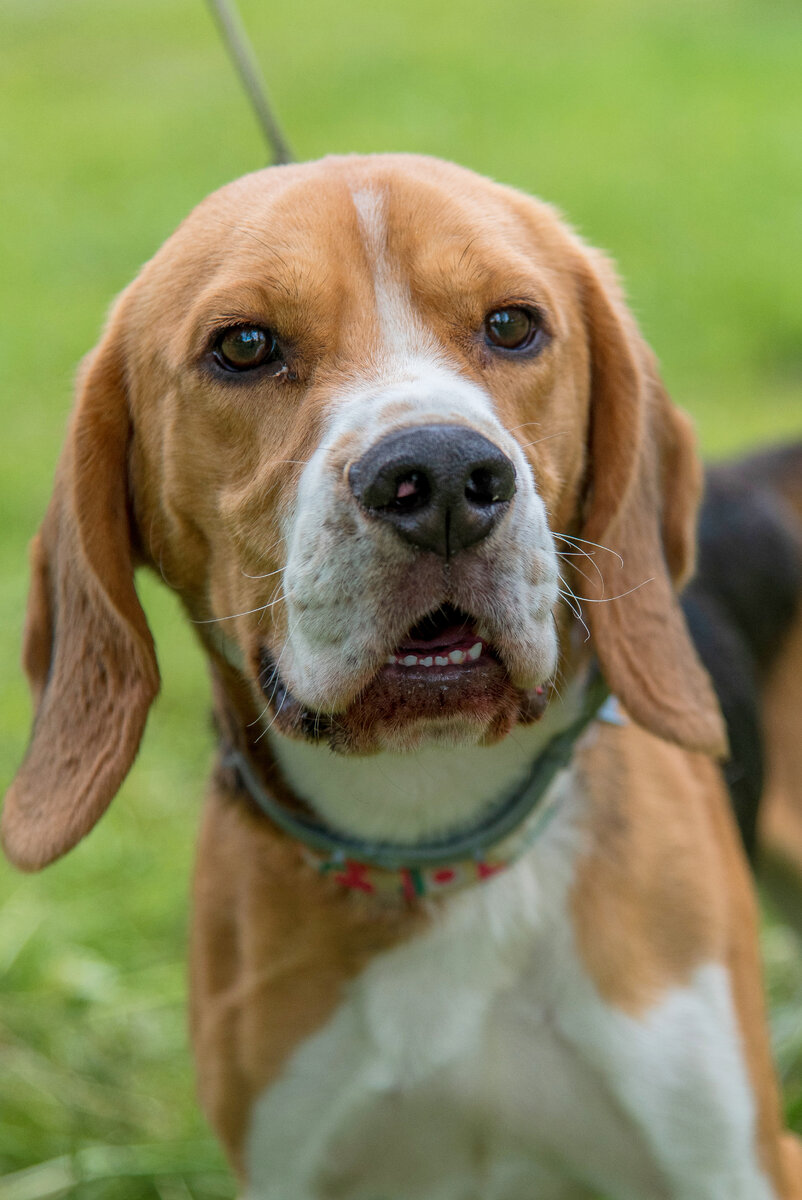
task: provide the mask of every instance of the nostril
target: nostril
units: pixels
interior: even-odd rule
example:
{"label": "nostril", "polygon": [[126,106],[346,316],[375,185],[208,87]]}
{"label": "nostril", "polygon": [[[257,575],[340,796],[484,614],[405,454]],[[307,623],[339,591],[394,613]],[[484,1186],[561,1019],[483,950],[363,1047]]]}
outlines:
{"label": "nostril", "polygon": [[481,505],[486,505],[496,502],[501,498],[496,494],[495,480],[492,471],[486,468],[478,468],[471,473],[465,487],[465,496],[472,504]]}
{"label": "nostril", "polygon": [[469,503],[475,506],[489,506],[510,500],[515,493],[515,473],[512,464],[507,462],[501,462],[497,465],[476,467],[470,474],[465,485],[464,494]]}
{"label": "nostril", "polygon": [[388,506],[399,512],[411,512],[426,505],[431,497],[431,488],[430,481],[424,473],[416,471],[412,471],[397,480],[395,495]]}

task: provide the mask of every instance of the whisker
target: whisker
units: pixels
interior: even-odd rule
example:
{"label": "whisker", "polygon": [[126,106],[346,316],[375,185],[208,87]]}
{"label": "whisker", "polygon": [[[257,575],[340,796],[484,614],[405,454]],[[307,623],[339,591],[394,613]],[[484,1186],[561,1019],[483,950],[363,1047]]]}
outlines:
{"label": "whisker", "polygon": [[279,579],[271,594],[270,601],[263,609],[263,610],[260,614],[257,624],[261,624],[265,612],[269,608],[271,608],[282,599],[286,599],[286,595],[279,595],[281,592],[283,584],[283,579]]}
{"label": "whisker", "polygon": [[247,724],[246,728],[251,728],[256,725],[260,723],[264,716],[269,710],[269,703],[265,705],[265,706],[256,718],[252,721]]}
{"label": "whisker", "polygon": [[548,440],[562,436],[567,436],[569,431],[559,431],[531,441],[521,445],[521,449],[529,448],[528,447],[539,444]]}
{"label": "whisker", "polygon": [[199,624],[212,624],[241,617],[258,613],[263,613],[265,610],[286,599],[285,595],[269,603],[250,610],[225,616],[208,618],[209,619],[193,619],[190,623]]}
{"label": "whisker", "polygon": [[572,607],[572,611],[575,611],[570,603],[569,598],[572,600],[578,605],[579,603],[578,599],[568,583],[562,575],[558,571],[557,576],[563,586],[562,588],[558,588],[558,590],[569,603],[569,607]]}
{"label": "whisker", "polygon": [[466,245],[462,253],[458,263],[458,267],[461,266],[466,256],[472,248],[477,238],[473,237]]}
{"label": "whisker", "polygon": [[510,428],[506,428],[506,432],[510,434],[522,428],[527,427],[533,425],[541,425],[543,422],[535,421],[528,421],[516,426]]}
{"label": "whisker", "polygon": [[252,575],[241,569],[241,574],[246,578],[253,580],[259,580],[269,578],[280,573],[285,569],[282,567],[274,571],[268,573],[257,575]]}
{"label": "whisker", "polygon": [[[605,582],[601,571],[592,554],[582,549],[571,552],[563,552],[557,551],[558,556],[564,559],[575,556],[585,556],[596,571],[603,595],[605,590]],[[578,566],[574,565],[574,570],[578,571],[590,584],[592,581]]]}
{"label": "whisker", "polygon": [[284,541],[284,536],[282,533],[273,543],[261,550],[261,556],[265,557]]}
{"label": "whisker", "polygon": [[590,630],[586,623],[580,610],[575,610],[568,600],[564,593],[561,592],[566,604],[585,631],[586,635],[584,639],[585,644],[590,640],[591,636]]}
{"label": "whisker", "polygon": [[559,596],[562,602],[571,612],[574,618],[578,620],[579,618],[577,611],[571,600],[564,592],[560,591]]}
{"label": "whisker", "polygon": [[[280,679],[278,668],[280,661],[287,643],[285,641],[285,646],[283,647],[278,659],[274,666],[274,679],[272,691],[268,699],[266,711],[269,711],[270,706],[274,703],[276,693],[279,687]],[[285,699],[286,697],[286,688],[285,690]]]}
{"label": "whisker", "polygon": [[[214,218],[221,225],[239,234],[244,234],[249,237],[259,246],[270,251],[274,258],[275,258],[284,265],[287,264],[276,248],[262,239],[250,229],[243,225],[238,225],[227,221],[220,217]],[[289,294],[289,290],[286,285],[274,278],[270,278],[270,282],[286,294]]]}
{"label": "whisker", "polygon": [[[594,581],[590,577],[575,564],[571,564],[573,570],[582,576],[586,580],[592,585]],[[567,556],[563,554],[559,554],[560,558],[564,558]],[[602,581],[602,589],[603,587],[603,579]],[[595,566],[596,564],[592,564]]]}
{"label": "whisker", "polygon": [[557,681],[559,676],[561,679],[561,671],[558,669],[551,681],[550,685],[552,689],[556,694],[558,699],[562,703],[564,699],[561,689]]}
{"label": "whisker", "polygon": [[611,554],[617,558],[621,566],[624,567],[624,561],[621,555],[617,552],[608,547],[580,537],[554,532],[553,537],[562,539],[570,544],[578,545],[580,543],[591,546]]}
{"label": "whisker", "polygon": [[285,688],[284,694],[277,710],[270,722],[255,740],[255,744],[262,740],[270,730],[280,714],[289,693]]}
{"label": "whisker", "polygon": [[615,596],[607,597],[599,599],[591,599],[584,597],[585,602],[595,604],[606,603],[623,598],[639,590],[649,583],[654,581],[655,577],[650,577],[626,591]]}
{"label": "whisker", "polygon": [[575,616],[579,617],[581,611],[578,606],[578,602],[572,592],[562,589],[558,589],[559,594]]}
{"label": "whisker", "polygon": [[[557,589],[563,597],[567,605],[586,632],[585,643],[590,640],[590,631],[584,620],[579,599],[574,593],[563,577],[558,572],[558,577],[568,591]],[[576,605],[576,609],[571,602],[571,599]]]}
{"label": "whisker", "polygon": [[[284,654],[289,644],[292,634],[296,628],[301,618],[301,613],[296,618],[293,625],[288,631],[283,647],[274,665],[274,673],[275,677],[273,690],[268,700],[268,709],[273,702],[280,680],[278,669]],[[255,740],[257,744],[268,732],[278,717],[283,707],[289,693],[287,688],[285,687],[283,698],[274,716],[270,722],[263,730]]]}

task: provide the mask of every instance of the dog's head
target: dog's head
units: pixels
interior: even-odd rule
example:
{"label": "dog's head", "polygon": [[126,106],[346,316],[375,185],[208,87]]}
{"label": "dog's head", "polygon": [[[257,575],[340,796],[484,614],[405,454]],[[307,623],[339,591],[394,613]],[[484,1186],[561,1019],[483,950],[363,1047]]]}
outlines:
{"label": "dog's head", "polygon": [[24,867],[40,867],[74,845],[104,811],[132,762],[158,681],[153,645],[133,586],[134,565],[150,563],[181,596],[210,652],[233,662],[261,718],[291,736],[324,739],[342,753],[412,747],[427,739],[491,742],[540,711],[537,696],[570,654],[571,605],[582,604],[594,651],[611,688],[639,724],[689,748],[718,752],[724,737],[713,695],[690,644],[674,593],[691,568],[700,476],[687,421],[671,406],[607,262],[568,231],[549,207],[453,166],[419,157],[339,158],[260,172],[224,187],[197,208],[119,299],[101,342],[81,371],[78,399],[48,513],[35,544],[24,658],[37,706],[32,745],[7,798],[2,830],[9,857]]}

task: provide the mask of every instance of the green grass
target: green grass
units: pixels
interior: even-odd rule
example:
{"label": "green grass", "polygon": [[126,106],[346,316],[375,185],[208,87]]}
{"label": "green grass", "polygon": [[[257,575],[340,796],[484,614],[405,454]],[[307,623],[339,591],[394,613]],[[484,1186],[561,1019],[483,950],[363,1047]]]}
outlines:
{"label": "green grass", "polygon": [[[448,157],[556,201],[589,240],[613,252],[675,398],[694,414],[706,451],[714,455],[800,430],[802,378],[799,270],[802,261],[801,10],[789,0],[557,0],[512,6],[412,0],[388,8],[372,3],[282,5],[240,1],[294,148],[304,158],[332,151],[416,150]],[[2,72],[0,336],[4,423],[0,449],[0,784],[9,780],[25,746],[30,709],[17,660],[26,588],[25,546],[45,507],[78,359],[94,342],[109,302],[196,201],[215,186],[262,163],[265,153],[201,0],[5,0],[0,25]],[[14,1200],[69,1194],[81,1200],[211,1200],[234,1195],[221,1158],[195,1107],[184,1016],[188,876],[210,746],[205,672],[173,601],[152,580],[142,580],[143,598],[155,630],[165,682],[138,763],[111,811],[85,845],[40,877],[22,877],[0,867],[0,1198]],[[765,941],[777,1046],[791,1121],[802,1130],[802,965],[795,937],[769,918]]]}

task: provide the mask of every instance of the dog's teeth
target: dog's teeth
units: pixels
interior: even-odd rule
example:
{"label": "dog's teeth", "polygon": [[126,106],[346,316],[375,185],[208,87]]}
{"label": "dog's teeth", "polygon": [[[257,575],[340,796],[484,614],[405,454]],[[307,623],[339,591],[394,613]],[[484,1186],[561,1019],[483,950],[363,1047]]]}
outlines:
{"label": "dog's teeth", "polygon": [[429,668],[435,665],[441,667],[452,665],[460,665],[469,660],[477,660],[481,655],[484,647],[482,641],[478,641],[467,651],[455,650],[446,655],[429,655],[424,657],[414,654],[408,654],[404,656],[389,655],[385,661],[391,665],[401,665],[407,667],[419,666]]}

